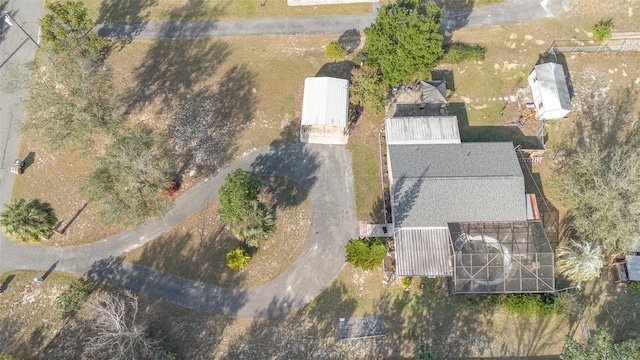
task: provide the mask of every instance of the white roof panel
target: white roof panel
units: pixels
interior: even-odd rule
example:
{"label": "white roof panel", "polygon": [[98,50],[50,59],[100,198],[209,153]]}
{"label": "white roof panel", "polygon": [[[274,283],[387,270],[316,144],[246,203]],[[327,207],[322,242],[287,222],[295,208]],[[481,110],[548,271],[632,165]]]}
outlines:
{"label": "white roof panel", "polygon": [[408,117],[386,118],[386,141],[388,145],[421,144],[458,144],[461,142],[457,118],[454,116],[433,116],[429,117]]}
{"label": "white roof panel", "polygon": [[317,125],[328,126],[347,127],[348,123],[348,106],[349,102],[348,95],[349,80],[327,77],[311,77],[305,79],[302,112],[302,125]]}

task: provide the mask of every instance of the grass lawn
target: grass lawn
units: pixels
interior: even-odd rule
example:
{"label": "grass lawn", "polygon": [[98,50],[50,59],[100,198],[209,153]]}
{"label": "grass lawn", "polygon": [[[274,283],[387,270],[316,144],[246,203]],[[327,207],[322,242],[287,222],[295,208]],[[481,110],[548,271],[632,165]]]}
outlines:
{"label": "grass lawn", "polygon": [[383,115],[377,115],[365,109],[351,134],[347,147],[352,154],[356,211],[358,219],[369,222],[374,222],[383,221],[384,217],[382,211],[381,201],[382,196],[379,148],[378,141],[379,131],[383,124]]}
{"label": "grass lawn", "polygon": [[313,212],[305,189],[294,181],[277,177],[264,180],[274,192],[276,203],[276,233],[262,244],[259,249],[250,249],[252,259],[247,267],[240,271],[235,271],[226,266],[226,253],[241,244],[220,221],[217,211],[219,204],[217,199],[187,219],[170,231],[138,248],[125,254],[125,260],[186,278],[212,284],[234,288],[249,288],[264,285],[274,279],[295,261],[306,245],[311,231]]}
{"label": "grass lawn", "polygon": [[363,3],[336,5],[302,6],[289,7],[286,0],[266,0],[265,6],[261,6],[261,0],[197,0],[187,1],[165,0],[147,0],[124,2],[116,0],[86,0],[85,4],[89,10],[89,15],[99,23],[116,22],[144,22],[167,21],[212,20],[258,18],[276,18],[326,16],[367,14],[372,11],[372,3]]}

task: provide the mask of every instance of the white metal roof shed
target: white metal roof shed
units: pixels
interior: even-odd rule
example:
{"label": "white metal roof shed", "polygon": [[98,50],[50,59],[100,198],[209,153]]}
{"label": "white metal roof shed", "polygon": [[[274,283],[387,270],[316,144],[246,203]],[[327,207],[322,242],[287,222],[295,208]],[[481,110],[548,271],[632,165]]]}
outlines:
{"label": "white metal roof shed", "polygon": [[347,127],[348,121],[348,92],[349,80],[327,77],[310,77],[305,79],[302,112],[302,126],[311,125]]}
{"label": "white metal roof shed", "polygon": [[528,82],[531,89],[538,118],[541,120],[556,119],[564,118],[572,109],[569,92],[563,68],[561,65],[554,63],[547,63],[536,65],[528,77]]}

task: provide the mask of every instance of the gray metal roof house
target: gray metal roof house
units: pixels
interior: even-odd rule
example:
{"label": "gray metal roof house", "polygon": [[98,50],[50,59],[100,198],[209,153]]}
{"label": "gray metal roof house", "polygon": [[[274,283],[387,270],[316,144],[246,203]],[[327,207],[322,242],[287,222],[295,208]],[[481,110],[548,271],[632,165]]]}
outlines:
{"label": "gray metal roof house", "polygon": [[327,77],[310,77],[305,79],[304,88],[301,122],[300,138],[302,142],[325,144],[346,144],[348,140],[348,117],[349,101],[348,92],[349,80]]}
{"label": "gray metal roof house", "polygon": [[[524,179],[512,142],[472,143],[460,142],[459,132],[450,130],[450,119],[432,118],[394,118],[386,120],[389,179],[391,184],[392,212],[394,225],[396,272],[401,276],[452,277],[456,274],[456,255],[459,251],[452,240],[450,223],[526,224],[528,219],[528,198],[525,192]],[[548,244],[545,236],[542,242]],[[482,249],[494,249],[490,246]],[[531,291],[526,288],[521,291]]]}

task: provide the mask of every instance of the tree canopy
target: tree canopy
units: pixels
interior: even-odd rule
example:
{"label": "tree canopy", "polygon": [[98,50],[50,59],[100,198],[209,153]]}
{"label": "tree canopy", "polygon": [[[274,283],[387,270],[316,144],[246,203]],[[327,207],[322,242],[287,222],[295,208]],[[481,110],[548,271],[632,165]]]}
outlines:
{"label": "tree canopy", "polygon": [[23,199],[13,199],[10,203],[5,205],[5,209],[0,215],[0,227],[5,234],[9,237],[22,242],[38,241],[42,238],[48,237],[51,233],[53,228],[57,222],[57,218],[50,204],[41,202],[37,198],[27,201]]}
{"label": "tree canopy", "polygon": [[373,24],[364,30],[366,37],[363,52],[369,65],[375,64],[380,65],[384,81],[391,85],[397,85],[408,82],[416,77],[423,78],[429,78],[430,72],[437,64],[439,60],[443,55],[443,38],[440,32],[441,9],[434,2],[425,2],[418,0],[399,0],[398,2],[386,5],[381,7]]}
{"label": "tree canopy", "polygon": [[636,341],[632,340],[620,343],[614,343],[610,335],[605,331],[600,328],[596,333],[587,343],[583,345],[570,338],[565,339],[566,346],[560,355],[560,359],[565,360],[636,360],[640,359],[640,344]]}
{"label": "tree canopy", "polygon": [[56,150],[67,147],[79,150],[85,154],[93,152],[94,140],[99,136],[110,140],[123,120],[125,109],[123,96],[113,86],[111,69],[107,64],[97,63],[82,55],[75,50],[58,54],[45,48],[36,61],[36,75],[31,86],[27,106],[33,114],[33,122],[26,125],[35,130],[41,140],[52,149]]}
{"label": "tree canopy", "polygon": [[364,66],[354,68],[351,73],[351,80],[349,88],[350,95],[349,99],[351,103],[362,106],[366,106],[377,114],[381,114],[384,110],[387,101],[388,89],[388,85],[383,82],[381,74],[377,66],[368,66]]}
{"label": "tree canopy", "polygon": [[261,190],[261,184],[260,180],[255,178],[247,171],[240,169],[236,169],[225,177],[225,182],[219,191],[220,208],[218,212],[222,221],[233,226],[243,221],[244,216],[249,203],[256,201]]}
{"label": "tree canopy", "polygon": [[232,231],[240,240],[244,241],[251,246],[259,246],[261,242],[267,239],[275,231],[275,214],[273,210],[269,209],[257,199],[262,187],[262,183],[248,172],[241,169],[237,169],[226,176],[224,185],[220,188],[219,193],[220,207],[218,212],[222,221],[230,226]]}
{"label": "tree canopy", "polygon": [[83,1],[61,1],[59,2],[47,2],[46,6],[47,14],[40,21],[42,39],[45,46],[51,47],[57,53],[62,53],[70,51],[72,49],[79,49],[84,56],[88,56],[94,60],[101,59],[105,50],[112,46],[112,41],[102,37],[92,31],[94,27],[94,21],[88,17],[86,8]]}
{"label": "tree canopy", "polygon": [[591,242],[578,242],[571,239],[568,243],[558,248],[558,269],[559,273],[564,274],[568,279],[579,282],[585,282],[598,277],[602,268],[604,267],[605,261],[600,247]]}
{"label": "tree canopy", "polygon": [[173,178],[174,164],[173,156],[168,147],[166,137],[143,126],[139,125],[132,128],[126,129],[107,148],[104,155],[98,158],[95,168],[83,185],[83,190],[90,200],[99,206],[99,217],[106,224],[113,224],[136,225],[153,216],[163,216],[172,204],[165,194],[165,190]]}
{"label": "tree canopy", "polygon": [[363,239],[350,239],[346,246],[346,261],[352,263],[354,266],[359,267],[365,270],[370,270],[381,266],[383,261],[387,254],[387,251],[383,240],[379,238]]}
{"label": "tree canopy", "polygon": [[557,190],[558,197],[569,209],[573,218],[572,224],[579,239],[602,245],[606,253],[611,254],[628,252],[631,248],[633,241],[639,237],[640,222],[640,174],[640,131],[636,107],[638,94],[632,88],[626,88],[606,94],[594,90],[599,84],[588,84],[580,91],[581,97],[576,107],[578,111],[572,131],[558,150],[558,167],[551,182]]}

